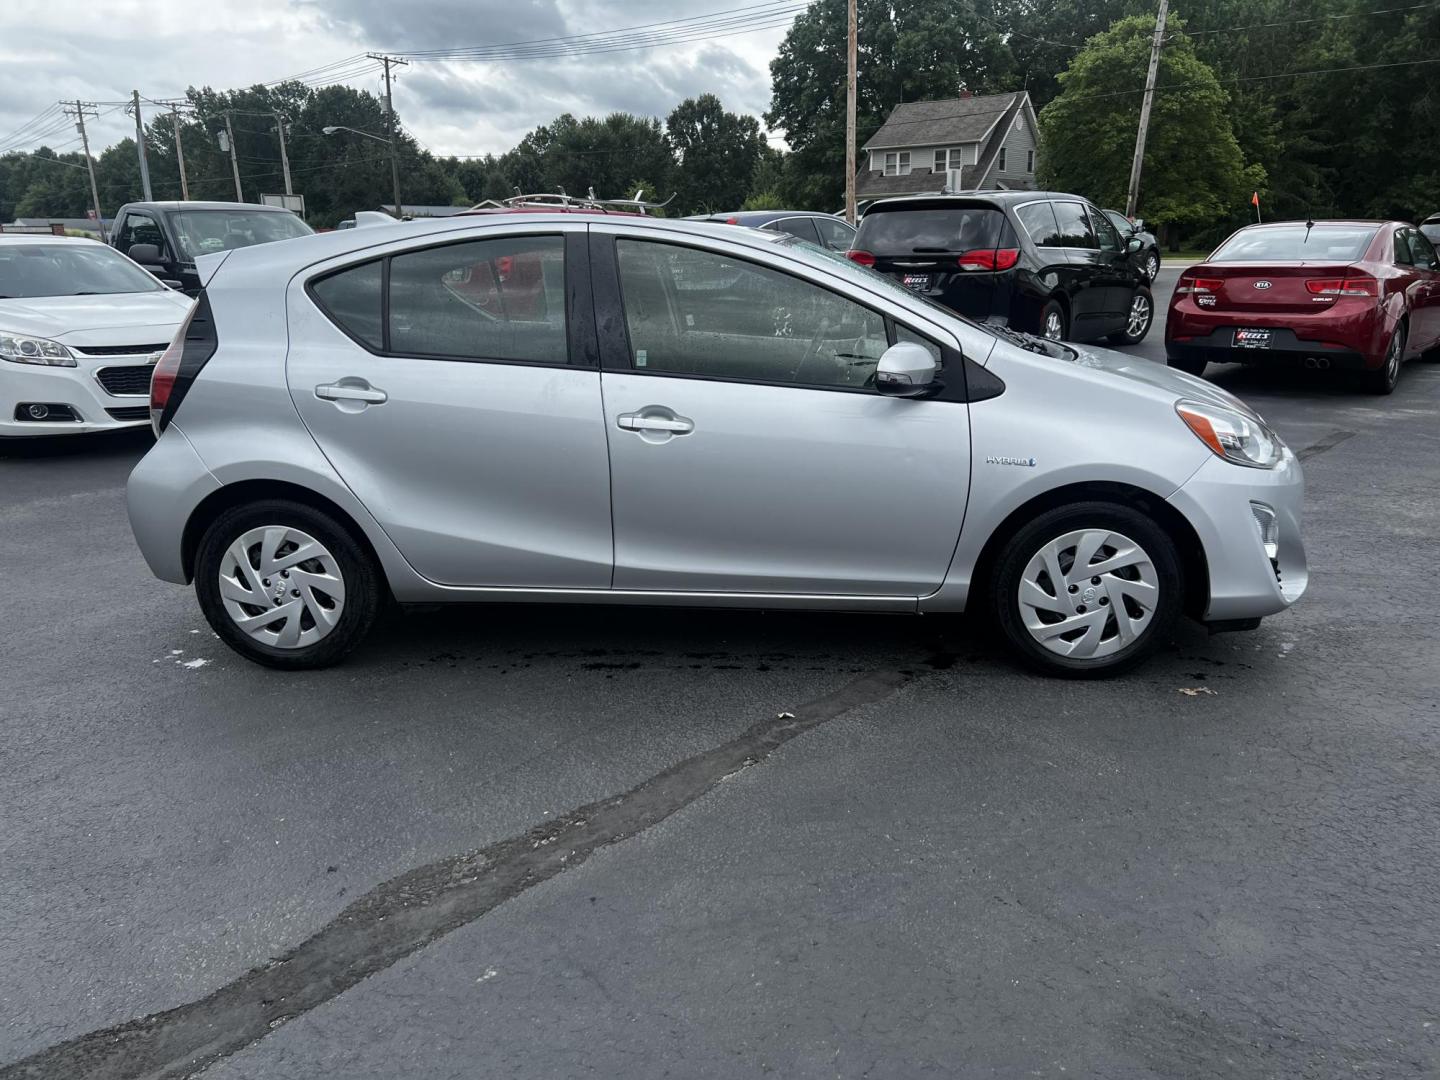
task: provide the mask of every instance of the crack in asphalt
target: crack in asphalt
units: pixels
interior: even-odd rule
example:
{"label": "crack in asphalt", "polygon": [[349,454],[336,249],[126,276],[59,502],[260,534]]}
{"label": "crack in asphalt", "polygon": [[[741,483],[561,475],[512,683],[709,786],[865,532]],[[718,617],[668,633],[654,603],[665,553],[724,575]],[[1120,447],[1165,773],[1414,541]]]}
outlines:
{"label": "crack in asphalt", "polygon": [[1355,431],[1339,429],[1330,433],[1314,443],[1296,452],[1296,458],[1302,462],[1336,447],[1356,435]]}
{"label": "crack in asphalt", "polygon": [[[919,675],[907,668],[874,671],[819,699],[754,724],[736,738],[670,766],[622,794],[596,801],[473,853],[450,857],[413,869],[370,890],[312,936],[282,956],[244,974],[201,1000],[77,1037],[0,1068],[0,1079],[174,1080],[193,1075],[457,929],[476,920],[508,900],[582,862],[599,849],[629,839],[699,799],[726,777],[759,763],[785,743],[853,709],[883,700]],[[955,658],[947,655],[929,659],[931,668],[949,667]]]}

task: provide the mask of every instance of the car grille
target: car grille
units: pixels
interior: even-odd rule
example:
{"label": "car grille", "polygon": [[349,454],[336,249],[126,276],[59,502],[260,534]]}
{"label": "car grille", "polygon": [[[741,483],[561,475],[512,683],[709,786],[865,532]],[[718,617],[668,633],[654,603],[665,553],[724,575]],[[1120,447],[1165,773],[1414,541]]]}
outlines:
{"label": "car grille", "polygon": [[150,412],[148,406],[133,406],[131,407],[107,408],[106,412],[114,419],[118,421],[140,421],[150,419]]}
{"label": "car grille", "polygon": [[148,365],[115,367],[102,369],[96,373],[96,378],[108,393],[118,396],[148,396],[153,366]]}
{"label": "car grille", "polygon": [[90,356],[114,356],[147,355],[157,352],[162,352],[168,348],[168,343],[153,344],[126,345],[112,346],[71,346],[74,351]]}

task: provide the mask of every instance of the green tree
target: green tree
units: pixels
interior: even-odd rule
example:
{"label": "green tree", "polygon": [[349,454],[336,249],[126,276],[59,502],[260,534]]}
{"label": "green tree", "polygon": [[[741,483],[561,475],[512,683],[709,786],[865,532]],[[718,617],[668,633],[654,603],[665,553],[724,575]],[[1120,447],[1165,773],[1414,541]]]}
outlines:
{"label": "green tree", "polygon": [[687,213],[733,210],[743,202],[749,192],[752,176],[768,145],[758,120],[752,116],[727,112],[717,97],[709,93],[680,102],[666,119],[666,136],[678,160],[676,185],[678,189],[676,209]]}
{"label": "green tree", "polygon": [[[1211,224],[1243,207],[1252,190],[1265,188],[1264,167],[1246,163],[1230,122],[1230,98],[1209,66],[1199,59],[1181,20],[1176,19],[1162,55],[1147,140],[1141,188],[1141,208],[1147,219],[1185,228]],[[1141,100],[1136,88],[1143,85],[1153,33],[1153,18],[1138,15],[1118,20],[1110,29],[1090,39],[1059,78],[1061,93],[1040,112],[1042,184],[1081,193],[1106,206],[1124,205]]]}

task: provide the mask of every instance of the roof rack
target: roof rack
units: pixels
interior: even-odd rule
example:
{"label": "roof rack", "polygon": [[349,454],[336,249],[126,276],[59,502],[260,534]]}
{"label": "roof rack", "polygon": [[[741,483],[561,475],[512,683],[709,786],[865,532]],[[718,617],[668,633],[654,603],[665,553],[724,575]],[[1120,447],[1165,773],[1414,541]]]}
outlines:
{"label": "roof rack", "polygon": [[485,200],[472,206],[470,210],[523,208],[530,209],[583,209],[604,212],[617,211],[643,214],[667,206],[675,198],[674,194],[663,202],[646,201],[642,197],[645,189],[638,189],[632,199],[602,199],[595,197],[593,186],[585,197],[569,196],[562,187],[555,193],[536,193],[524,194],[517,188],[514,196],[501,200]]}

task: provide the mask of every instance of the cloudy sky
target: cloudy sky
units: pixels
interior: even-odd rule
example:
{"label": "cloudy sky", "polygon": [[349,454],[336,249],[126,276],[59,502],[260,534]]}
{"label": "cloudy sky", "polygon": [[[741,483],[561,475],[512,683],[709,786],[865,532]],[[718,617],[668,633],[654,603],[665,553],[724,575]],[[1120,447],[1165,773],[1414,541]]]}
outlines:
{"label": "cloudy sky", "polygon": [[[136,89],[149,98],[180,97],[189,85],[229,88],[273,81],[367,52],[410,52],[501,45],[623,29],[726,12],[683,29],[667,27],[640,32],[690,39],[638,51],[603,51],[586,56],[490,62],[418,61],[399,70],[395,106],[407,128],[437,154],[479,154],[506,150],[533,127],[567,111],[580,115],[625,111],[662,117],[682,98],[710,90],[734,110],[760,115],[769,102],[769,65],[797,3],[790,0],[498,0],[51,0],[5,0],[0,5],[0,149],[34,149],[39,143],[9,136],[61,98],[116,103]],[[133,131],[133,123],[119,107],[101,105],[102,117],[91,126],[92,152]],[[32,128],[57,149],[77,138],[63,119]],[[369,72],[340,80],[375,92],[381,88],[379,73]]]}

